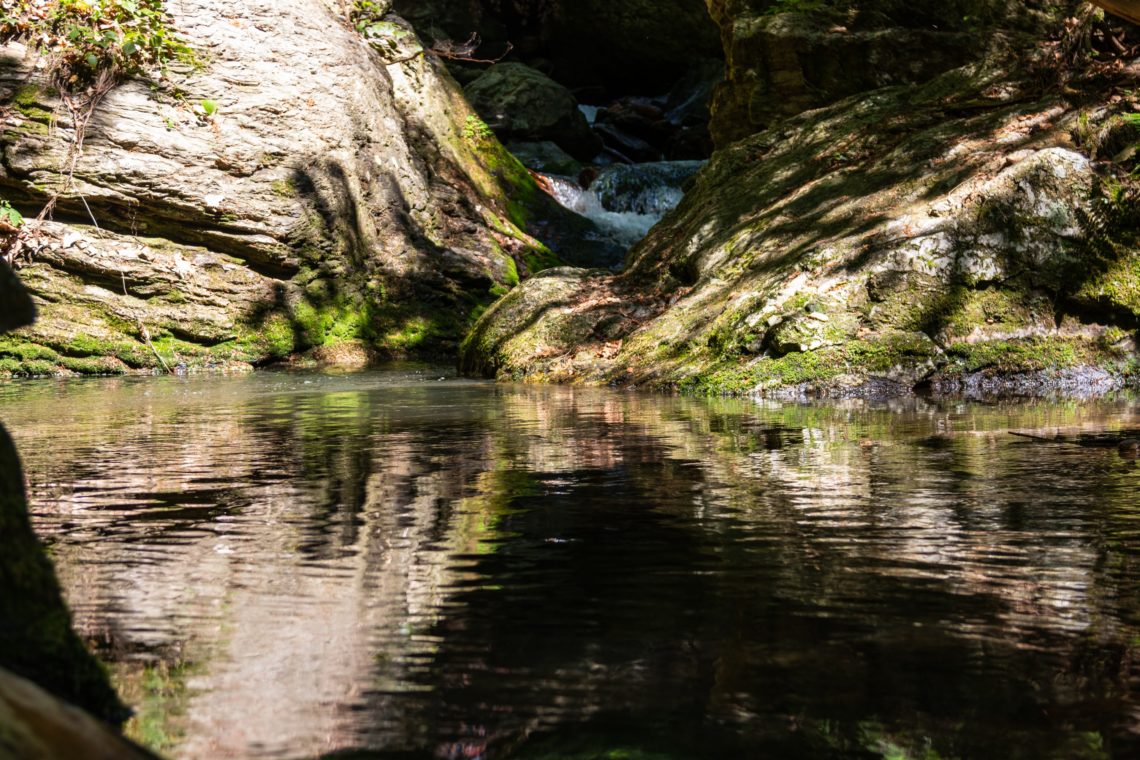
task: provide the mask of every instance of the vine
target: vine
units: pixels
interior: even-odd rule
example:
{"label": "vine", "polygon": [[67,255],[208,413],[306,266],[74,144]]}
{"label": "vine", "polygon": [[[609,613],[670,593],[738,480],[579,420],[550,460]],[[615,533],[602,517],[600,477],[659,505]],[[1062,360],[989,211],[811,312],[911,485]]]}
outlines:
{"label": "vine", "polygon": [[[77,161],[82,152],[87,126],[100,101],[119,81],[136,76],[160,77],[170,61],[179,61],[196,64],[197,60],[191,48],[171,29],[163,0],[0,0],[0,44],[22,42],[46,60],[51,83],[56,89],[73,122],[73,136],[61,172],[64,182],[51,196],[35,220],[40,223],[51,214],[61,194],[72,186]],[[32,234],[29,225],[24,227],[23,235]]]}

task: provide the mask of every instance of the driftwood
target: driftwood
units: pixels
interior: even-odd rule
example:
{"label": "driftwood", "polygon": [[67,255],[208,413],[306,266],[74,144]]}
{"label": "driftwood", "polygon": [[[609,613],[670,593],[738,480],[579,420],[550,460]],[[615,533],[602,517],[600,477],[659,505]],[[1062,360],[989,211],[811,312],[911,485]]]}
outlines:
{"label": "driftwood", "polygon": [[1140,24],[1140,0],[1090,0],[1091,3],[1114,15],[1118,16],[1131,22],[1136,24]]}

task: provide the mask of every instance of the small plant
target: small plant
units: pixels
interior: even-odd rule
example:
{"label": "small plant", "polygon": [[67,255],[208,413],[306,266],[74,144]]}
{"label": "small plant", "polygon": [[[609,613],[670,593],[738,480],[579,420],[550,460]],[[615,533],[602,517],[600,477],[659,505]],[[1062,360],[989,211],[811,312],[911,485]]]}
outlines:
{"label": "small plant", "polygon": [[20,228],[24,223],[24,217],[5,200],[0,200],[0,223],[14,229]]}
{"label": "small plant", "polygon": [[350,13],[350,19],[357,31],[362,32],[369,26],[381,20],[390,8],[391,3],[386,0],[356,0]]}
{"label": "small plant", "polygon": [[480,118],[472,114],[467,116],[465,123],[463,132],[464,138],[470,142],[477,143],[490,138],[493,136],[493,132],[489,126]]}
{"label": "small plant", "polygon": [[219,105],[217,101],[210,99],[205,99],[193,107],[194,113],[204,120],[209,121],[218,113]]}
{"label": "small plant", "polygon": [[14,259],[19,253],[22,247],[22,235],[25,222],[24,217],[5,200],[0,200],[0,259],[12,263]]}
{"label": "small plant", "polygon": [[0,42],[22,41],[47,58],[61,89],[77,91],[93,84],[102,74],[117,78],[159,72],[171,61],[197,62],[193,52],[170,28],[163,0],[0,0]]}

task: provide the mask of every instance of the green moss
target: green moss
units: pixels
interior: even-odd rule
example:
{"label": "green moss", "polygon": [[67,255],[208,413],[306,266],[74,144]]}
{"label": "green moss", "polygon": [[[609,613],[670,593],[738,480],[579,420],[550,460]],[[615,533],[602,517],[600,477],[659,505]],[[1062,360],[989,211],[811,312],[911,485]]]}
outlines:
{"label": "green moss", "polygon": [[144,343],[130,339],[125,336],[106,339],[98,338],[90,335],[80,334],[55,347],[59,353],[72,357],[113,356],[119,359],[133,369],[152,369],[158,366],[158,362]]}
{"label": "green moss", "polygon": [[942,321],[948,334],[957,337],[969,336],[976,328],[1011,329],[1030,326],[1051,319],[1051,304],[1024,292],[1003,288],[991,288],[980,290],[959,287],[946,295],[943,302],[949,307],[947,313],[940,315],[937,321]]}
{"label": "green moss", "polygon": [[119,680],[124,698],[137,708],[135,714],[124,727],[124,735],[154,752],[169,753],[174,750],[184,737],[185,732],[184,719],[190,694],[187,683],[189,678],[201,672],[201,667],[193,663],[178,662],[171,664],[161,661],[153,665],[146,665],[141,673],[120,676]]}
{"label": "green moss", "polygon": [[992,369],[1004,372],[1016,372],[1068,368],[1089,363],[1097,363],[1090,344],[1080,339],[1047,337],[1022,340],[1000,341],[989,341],[974,343],[956,343],[947,348],[946,353],[951,362],[948,369],[971,373],[986,369]]}
{"label": "green moss", "polygon": [[258,320],[253,324],[243,326],[238,337],[214,346],[209,351],[218,358],[240,361],[256,361],[266,358],[277,359],[285,357],[297,350],[295,329],[288,315],[280,312],[273,312]]}
{"label": "green moss", "polygon": [[53,362],[42,360],[32,360],[23,362],[22,374],[26,374],[30,376],[46,376],[58,374],[59,370],[58,365]]}
{"label": "green moss", "polygon": [[54,116],[51,111],[43,107],[41,100],[44,93],[40,88],[33,85],[27,85],[16,89],[10,101],[14,109],[30,120],[49,126]]}
{"label": "green moss", "polygon": [[928,362],[938,354],[938,348],[923,335],[912,333],[895,333],[872,340],[854,340],[845,344],[808,352],[791,353],[777,358],[764,357],[747,361],[724,362],[711,369],[681,383],[681,390],[701,394],[743,394],[762,388],[823,384],[842,375],[853,374],[882,373],[898,367],[916,367]]}
{"label": "green moss", "polygon": [[508,286],[513,287],[518,285],[520,280],[517,268],[517,266],[512,258],[506,257],[507,266],[506,283]]}
{"label": "green moss", "polygon": [[280,179],[272,182],[270,186],[272,191],[277,195],[284,198],[294,198],[299,196],[299,190],[295,182],[291,179]]}
{"label": "green moss", "polygon": [[61,357],[59,363],[68,370],[83,375],[116,375],[125,373],[124,365],[109,357],[93,357],[87,358]]}
{"label": "green moss", "polygon": [[1106,271],[1094,277],[1082,286],[1076,295],[1077,299],[1092,301],[1111,308],[1127,310],[1136,317],[1140,317],[1140,253],[1134,252],[1111,263]]}
{"label": "green moss", "polygon": [[421,315],[417,315],[408,318],[381,336],[383,346],[391,350],[404,351],[410,350],[420,347],[430,340],[439,336],[444,333],[440,325],[432,318]]}
{"label": "green moss", "polygon": [[343,299],[337,299],[330,303],[324,304],[315,304],[308,300],[303,300],[292,309],[292,320],[302,343],[306,347],[326,345],[349,340],[371,338],[372,327],[371,308],[368,304],[355,304]]}
{"label": "green moss", "polygon": [[566,265],[552,250],[544,247],[529,249],[524,255],[524,262],[528,270],[531,274],[535,274],[544,270]]}
{"label": "green moss", "polygon": [[54,361],[58,358],[58,353],[49,348],[33,343],[10,337],[2,337],[0,341],[0,356],[6,356],[15,357],[23,361],[37,360]]}
{"label": "green moss", "polygon": [[174,304],[179,304],[186,303],[188,300],[185,294],[177,290],[172,290],[156,298],[156,300],[167,303]]}
{"label": "green moss", "polygon": [[540,191],[527,169],[490,133],[470,133],[465,130],[464,141],[482,168],[495,180],[498,187],[483,188],[492,198],[505,192],[507,217],[519,229],[526,229],[529,221],[534,215],[533,209]]}

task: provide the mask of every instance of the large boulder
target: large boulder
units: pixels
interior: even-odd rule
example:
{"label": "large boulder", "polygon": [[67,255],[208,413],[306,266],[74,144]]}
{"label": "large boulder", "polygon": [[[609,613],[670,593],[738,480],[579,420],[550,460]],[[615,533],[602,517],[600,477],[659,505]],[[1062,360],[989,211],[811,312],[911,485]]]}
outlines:
{"label": "large boulder", "polygon": [[702,58],[723,56],[718,31],[702,0],[509,0],[395,0],[394,9],[429,37],[464,41],[477,32],[483,45],[476,51],[479,58],[499,57],[510,42],[514,57],[528,63],[542,61],[554,78],[574,89],[585,88],[611,94],[639,93],[658,94],[666,92],[674,82]]}
{"label": "large boulder", "polygon": [[477,79],[466,86],[465,92],[471,104],[501,139],[523,141],[551,141],[579,160],[588,161],[601,149],[601,141],[592,131],[574,96],[568,89],[537,70],[519,63],[500,63],[489,68]]}
{"label": "large boulder", "polygon": [[156,756],[136,746],[81,710],[54,697],[27,680],[18,677],[0,668],[0,756],[25,760],[57,760],[61,758],[85,758],[91,760],[156,760]]}
{"label": "large boulder", "polygon": [[1028,4],[1006,0],[953,0],[941,3],[902,3],[897,0],[825,0],[819,3],[781,3],[774,0],[707,0],[709,11],[720,28],[727,65],[727,82],[716,92],[711,129],[717,147],[765,129],[777,121],[855,94],[890,85],[922,83],[978,57],[990,46],[1008,47],[1011,34],[1039,34],[1063,3],[1049,1]]}
{"label": "large boulder", "polygon": [[1019,393],[1102,391],[1136,378],[1140,280],[1140,189],[1105,192],[1089,154],[1100,142],[1107,155],[1134,104],[1115,102],[1107,86],[1102,99],[1074,107],[1059,91],[1041,92],[1039,75],[1025,77],[1024,42],[1001,61],[986,57],[921,85],[882,87],[794,117],[718,150],[679,205],[631,251],[625,272],[616,276],[559,269],[510,293],[483,317],[465,343],[462,363],[470,370],[504,378],[685,388],[697,391],[775,393],[862,393],[884,388],[1008,388]]}
{"label": "large boulder", "polygon": [[[425,52],[410,27],[393,15],[357,30],[347,23],[347,3],[301,0],[275,2],[189,0],[168,4],[173,24],[203,61],[199,68],[174,68],[163,82],[126,81],[99,104],[88,126],[83,150],[53,216],[23,249],[32,253],[21,274],[42,312],[35,326],[0,344],[0,372],[121,371],[257,364],[311,348],[349,344],[378,355],[450,355],[473,314],[533,268],[551,263],[550,252],[525,232],[538,192],[528,173],[489,135],[473,126],[480,122],[439,60]],[[7,109],[0,160],[0,195],[32,218],[57,186],[74,133],[74,122],[31,52],[15,44],[0,50],[0,110]]]}

